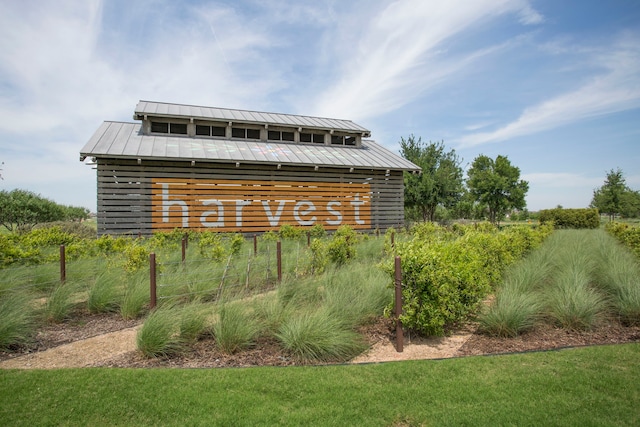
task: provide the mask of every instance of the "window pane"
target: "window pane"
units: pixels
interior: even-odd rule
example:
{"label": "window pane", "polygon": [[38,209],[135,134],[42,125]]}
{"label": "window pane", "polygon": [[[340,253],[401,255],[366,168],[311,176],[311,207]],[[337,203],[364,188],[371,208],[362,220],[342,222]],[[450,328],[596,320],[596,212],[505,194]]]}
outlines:
{"label": "window pane", "polygon": [[245,129],[243,128],[232,128],[232,137],[237,138],[245,138]]}
{"label": "window pane", "polygon": [[343,143],[343,137],[341,136],[337,136],[333,135],[331,138],[331,144],[338,145],[342,145]]}
{"label": "window pane", "polygon": [[349,145],[352,146],[356,145],[356,138],[354,137],[345,137],[345,145]]}
{"label": "window pane", "polygon": [[270,131],[272,130],[268,131],[268,139],[271,140],[278,140],[282,139],[280,137],[281,135],[279,131]]}
{"label": "window pane", "polygon": [[260,130],[256,129],[247,129],[247,138],[250,139],[260,139]]}
{"label": "window pane", "polygon": [[170,133],[175,134],[187,134],[187,124],[171,123],[170,126]]}
{"label": "window pane", "polygon": [[309,133],[300,133],[300,142],[311,142],[312,140],[312,135]]}
{"label": "window pane", "polygon": [[324,143],[324,134],[313,134],[313,142],[316,143]]}
{"label": "window pane", "polygon": [[212,126],[211,129],[212,133],[210,134],[213,136],[221,137],[225,137],[226,135],[226,128],[224,127],[216,126]]}
{"label": "window pane", "polygon": [[152,122],[151,125],[151,132],[162,133],[169,133],[169,125],[168,123],[160,122]]}
{"label": "window pane", "polygon": [[282,132],[282,140],[285,141],[294,141],[294,133],[292,132]]}
{"label": "window pane", "polygon": [[196,125],[196,135],[210,136],[210,132],[211,128],[210,126],[198,125]]}

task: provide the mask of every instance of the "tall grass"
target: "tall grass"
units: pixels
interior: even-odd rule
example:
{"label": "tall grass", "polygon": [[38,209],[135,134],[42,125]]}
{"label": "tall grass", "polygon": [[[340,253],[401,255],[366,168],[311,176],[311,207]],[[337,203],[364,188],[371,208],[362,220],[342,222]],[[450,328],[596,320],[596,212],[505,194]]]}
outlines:
{"label": "tall grass", "polygon": [[29,294],[23,291],[4,291],[0,293],[0,350],[6,350],[12,347],[25,344],[29,342],[35,334],[36,330],[36,311],[33,305],[33,297]]}
{"label": "tall grass", "polygon": [[520,289],[507,287],[499,291],[490,307],[478,317],[481,329],[488,334],[501,337],[515,337],[535,327],[540,318],[543,305],[539,300],[538,296],[531,292],[522,292]]}
{"label": "tall grass", "polygon": [[153,311],[147,318],[138,332],[136,338],[136,342],[138,350],[148,357],[165,357],[177,354],[185,350],[186,348],[184,340],[179,333],[179,327],[181,318],[180,311],[172,307],[168,306]]}
{"label": "tall grass", "polygon": [[301,360],[312,361],[346,361],[361,353],[367,347],[361,337],[355,332],[347,328],[330,310],[320,309],[312,312],[301,313],[286,320],[276,335],[282,344],[283,348],[290,352],[293,356]]}
{"label": "tall grass", "polygon": [[79,285],[72,281],[66,281],[68,282],[61,283],[53,289],[48,298],[44,307],[44,316],[47,321],[55,323],[61,322],[69,318],[71,314],[78,302],[76,294],[79,290]]}
{"label": "tall grass", "polygon": [[150,299],[148,278],[143,274],[138,274],[131,277],[131,279],[127,282],[119,309],[120,311],[120,315],[125,319],[134,319],[140,317],[146,310],[149,305]]}
{"label": "tall grass", "polygon": [[605,313],[606,304],[604,296],[596,291],[589,283],[590,277],[587,271],[579,269],[577,265],[561,273],[552,287],[548,295],[548,313],[559,326],[570,329],[590,330],[594,328],[602,318]]}
{"label": "tall grass", "polygon": [[212,330],[217,345],[220,350],[229,354],[233,354],[250,347],[253,343],[259,331],[258,324],[241,303],[228,303],[221,306],[219,312],[219,318],[214,323]]}
{"label": "tall grass", "polygon": [[89,311],[93,313],[100,313],[117,312],[119,308],[120,302],[122,295],[123,280],[119,274],[117,275],[112,272],[106,271],[99,275],[95,280],[94,284],[88,289],[87,306]]}

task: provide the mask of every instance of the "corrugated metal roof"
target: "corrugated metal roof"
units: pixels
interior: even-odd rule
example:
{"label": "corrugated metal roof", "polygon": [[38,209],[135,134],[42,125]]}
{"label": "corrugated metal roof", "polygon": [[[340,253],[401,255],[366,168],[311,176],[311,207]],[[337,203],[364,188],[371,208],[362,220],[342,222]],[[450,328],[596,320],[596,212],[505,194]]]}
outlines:
{"label": "corrugated metal roof", "polygon": [[134,118],[139,120],[139,116],[148,115],[175,118],[191,118],[196,119],[230,121],[241,123],[247,123],[302,127],[308,129],[315,129],[334,130],[359,134],[364,133],[367,138],[371,134],[369,130],[349,120],[334,119],[308,116],[229,109],[210,107],[175,104],[146,101],[140,100],[135,109]]}
{"label": "corrugated metal roof", "polygon": [[418,166],[372,141],[363,139],[361,147],[357,147],[235,140],[172,136],[143,135],[140,123],[111,122],[107,121],[101,125],[80,152],[81,157],[133,158],[163,160],[191,160],[217,162],[266,163],[289,165],[305,165],[309,166],[382,169],[416,171],[421,170]]}

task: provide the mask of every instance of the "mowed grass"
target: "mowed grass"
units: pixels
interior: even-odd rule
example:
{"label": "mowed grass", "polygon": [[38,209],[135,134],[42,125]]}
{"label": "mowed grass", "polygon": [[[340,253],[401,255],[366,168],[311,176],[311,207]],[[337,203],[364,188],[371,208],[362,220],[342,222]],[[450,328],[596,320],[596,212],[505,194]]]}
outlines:
{"label": "mowed grass", "polygon": [[330,425],[335,426],[545,425],[631,426],[640,423],[640,343],[514,355],[360,365],[332,365],[311,367],[218,369],[112,369],[106,368],[18,371],[0,371],[0,419],[3,425],[20,426],[57,425],[128,426],[162,425],[167,426],[201,425],[214,426]]}

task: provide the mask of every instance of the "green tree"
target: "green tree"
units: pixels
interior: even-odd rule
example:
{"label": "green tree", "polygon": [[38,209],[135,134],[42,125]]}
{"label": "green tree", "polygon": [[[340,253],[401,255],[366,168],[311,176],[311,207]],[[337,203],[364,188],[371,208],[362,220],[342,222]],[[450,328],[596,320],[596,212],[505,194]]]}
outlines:
{"label": "green tree", "polygon": [[602,213],[607,213],[612,221],[618,213],[628,217],[632,217],[637,216],[640,209],[640,202],[638,193],[632,190],[626,185],[626,181],[622,170],[618,169],[608,171],[604,184],[593,192],[593,196],[590,207],[596,208]]}
{"label": "green tree", "polygon": [[74,221],[81,222],[89,218],[89,209],[83,207],[65,206],[64,207],[65,214],[64,215],[66,220],[70,221]]}
{"label": "green tree", "polygon": [[411,210],[417,210],[423,221],[434,221],[437,207],[442,206],[446,208],[452,208],[461,197],[463,190],[463,171],[460,165],[462,160],[456,155],[455,150],[446,151],[443,142],[426,144],[422,142],[421,138],[416,139],[413,134],[407,139],[401,138],[400,145],[401,155],[406,159],[421,167],[422,171],[418,174],[405,172],[404,176],[405,196],[405,207]]}
{"label": "green tree", "polygon": [[512,209],[524,209],[526,205],[525,197],[529,187],[528,182],[520,179],[520,169],[512,165],[506,156],[499,156],[494,160],[487,156],[481,154],[473,162],[468,172],[467,186],[472,199],[479,204],[487,207],[489,219],[493,224]]}
{"label": "green tree", "polygon": [[65,219],[65,208],[54,202],[32,192],[25,190],[15,189],[9,192],[4,190],[0,192],[0,224],[4,226],[10,231],[19,230],[29,230],[35,225],[41,223],[55,221],[60,221]]}

